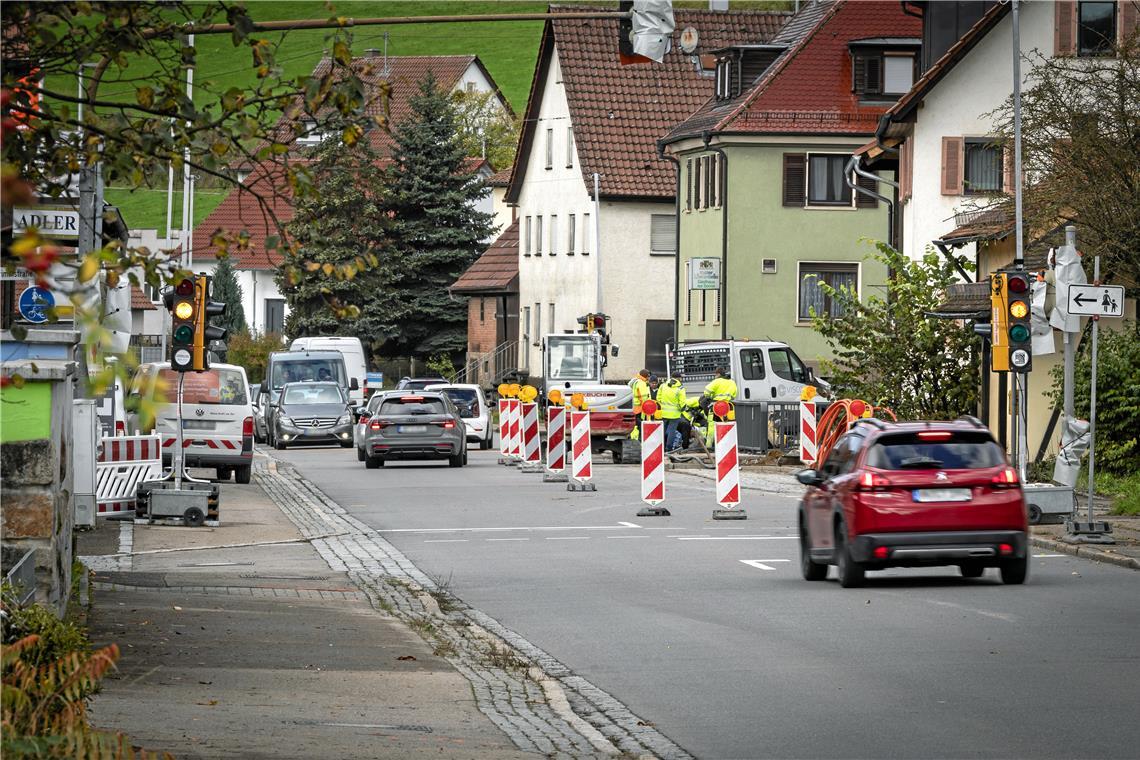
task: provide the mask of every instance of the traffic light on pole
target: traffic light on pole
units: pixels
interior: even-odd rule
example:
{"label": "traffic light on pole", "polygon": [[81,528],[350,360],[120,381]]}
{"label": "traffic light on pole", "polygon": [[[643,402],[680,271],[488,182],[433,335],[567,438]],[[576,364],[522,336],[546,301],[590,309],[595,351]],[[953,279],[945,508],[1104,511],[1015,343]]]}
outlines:
{"label": "traffic light on pole", "polygon": [[991,355],[991,371],[1009,371],[1009,341],[1007,332],[1008,312],[1007,275],[1003,272],[996,272],[991,277],[991,323],[990,327]]}
{"label": "traffic light on pole", "polygon": [[1007,274],[1008,313],[1009,367],[1011,371],[1025,373],[1031,371],[1032,365],[1031,332],[1031,283],[1029,275],[1023,272],[1013,272]]}
{"label": "traffic light on pole", "polygon": [[173,289],[164,293],[164,302],[172,316],[171,347],[171,366],[174,371],[185,372],[194,369],[193,363],[197,313],[196,294],[197,288],[194,279],[186,278],[177,282]]}
{"label": "traffic light on pole", "polygon": [[195,290],[197,301],[195,335],[193,350],[193,370],[198,371],[209,370],[209,347],[211,342],[224,340],[227,336],[227,329],[209,323],[210,318],[224,315],[227,304],[210,300],[212,291],[212,278],[206,275],[198,275],[195,284]]}

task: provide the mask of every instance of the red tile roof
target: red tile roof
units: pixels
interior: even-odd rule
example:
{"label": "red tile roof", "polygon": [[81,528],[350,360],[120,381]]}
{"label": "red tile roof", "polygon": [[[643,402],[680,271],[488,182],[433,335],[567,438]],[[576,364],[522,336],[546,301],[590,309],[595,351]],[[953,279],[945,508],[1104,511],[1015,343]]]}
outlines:
{"label": "red tile roof", "polygon": [[292,194],[284,180],[281,166],[267,162],[257,166],[244,183],[238,186],[194,229],[192,253],[195,259],[216,260],[218,249],[211,240],[220,232],[235,235],[245,232],[249,235],[248,245],[240,248],[230,244],[228,252],[236,269],[251,270],[275,269],[284,259],[279,252],[268,250],[265,245],[267,237],[280,235],[274,217],[282,226],[293,218]]}
{"label": "red tile roof", "polygon": [[519,259],[519,223],[516,219],[457,280],[449,289],[456,293],[487,293],[518,292]]}
{"label": "red tile roof", "polygon": [[130,285],[131,304],[130,308],[133,310],[154,310],[158,308],[141,289],[141,288],[135,285]]}
{"label": "red tile roof", "polygon": [[487,178],[486,183],[488,186],[495,187],[505,187],[509,186],[511,175],[511,171],[510,166],[493,174]]}
{"label": "red tile roof", "polygon": [[863,103],[852,90],[852,57],[848,46],[850,42],[869,38],[914,39],[921,36],[921,19],[905,14],[900,4],[891,0],[862,1],[836,0],[808,5],[772,42],[790,45],[761,76],[737,98],[727,101],[710,100],[687,120],[673,128],[665,142],[699,135],[705,131],[793,134],[872,134],[889,104],[878,105]]}
{"label": "red tile roof", "polygon": [[[517,159],[513,171],[507,200],[516,201],[536,131],[543,85],[556,49],[559,59],[583,176],[600,173],[603,197],[672,198],[675,194],[675,172],[672,163],[657,158],[656,141],[665,131],[700,107],[712,92],[715,81],[700,75],[690,56],[679,49],[680,32],[691,26],[699,32],[698,54],[734,44],[764,42],[774,37],[790,17],[785,13],[746,11],[711,11],[676,9],[673,48],[663,63],[622,66],[618,63],[618,19],[546,21]],[[550,6],[553,13],[585,9],[572,6]]]}

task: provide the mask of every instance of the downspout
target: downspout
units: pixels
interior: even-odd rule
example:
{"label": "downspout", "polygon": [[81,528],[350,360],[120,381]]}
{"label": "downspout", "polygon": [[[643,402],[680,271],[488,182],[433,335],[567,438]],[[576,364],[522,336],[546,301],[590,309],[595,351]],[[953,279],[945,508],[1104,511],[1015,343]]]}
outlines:
{"label": "downspout", "polygon": [[728,184],[728,165],[727,156],[722,148],[709,146],[711,134],[705,130],[702,134],[702,140],[705,148],[719,155],[721,159],[722,171],[718,172],[719,192],[721,203],[722,225],[721,287],[721,340],[728,339],[727,323],[728,319],[727,287],[728,220],[727,192]]}
{"label": "downspout", "polygon": [[[682,177],[680,159],[666,153],[664,144],[659,141],[657,145],[658,160],[668,160],[675,164],[676,171],[675,213],[677,222],[675,226],[675,288],[674,327],[672,344],[675,348],[679,343],[680,292],[682,287],[681,274],[680,227],[681,216],[680,199]],[[669,366],[668,349],[666,353],[667,367]]]}
{"label": "downspout", "polygon": [[852,173],[864,178],[869,179],[877,183],[884,183],[898,190],[900,186],[897,182],[883,178],[860,167],[860,160],[858,155],[853,154],[847,164],[845,174],[845,182],[853,191],[875,199],[887,205],[888,217],[888,241],[892,248],[898,251],[898,244],[894,221],[895,205],[893,200],[877,192],[861,186],[851,177]]}

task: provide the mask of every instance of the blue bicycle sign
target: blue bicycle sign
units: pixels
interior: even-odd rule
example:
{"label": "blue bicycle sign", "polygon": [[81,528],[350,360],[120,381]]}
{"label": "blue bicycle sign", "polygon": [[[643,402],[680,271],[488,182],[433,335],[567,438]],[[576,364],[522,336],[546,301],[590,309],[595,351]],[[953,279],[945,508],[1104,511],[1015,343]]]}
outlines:
{"label": "blue bicycle sign", "polygon": [[49,290],[35,286],[31,286],[25,289],[20,295],[18,308],[22,317],[29,322],[39,324],[46,322],[49,317],[49,310],[55,307],[55,299]]}

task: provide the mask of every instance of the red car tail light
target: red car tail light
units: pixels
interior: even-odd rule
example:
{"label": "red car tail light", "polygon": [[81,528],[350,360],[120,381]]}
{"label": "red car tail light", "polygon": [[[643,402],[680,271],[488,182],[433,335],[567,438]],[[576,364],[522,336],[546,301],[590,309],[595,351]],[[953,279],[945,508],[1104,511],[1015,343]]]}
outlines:
{"label": "red car tail light", "polygon": [[379,430],[390,426],[392,423],[380,420],[373,420],[369,425],[370,429],[375,430]]}
{"label": "red car tail light", "polygon": [[433,423],[445,429],[452,429],[456,426],[454,420],[447,420],[445,421],[440,421]]}
{"label": "red car tail light", "polygon": [[242,437],[251,437],[254,433],[254,421],[252,416],[244,418],[243,422],[242,433]]}
{"label": "red car tail light", "polygon": [[995,489],[1007,489],[1018,488],[1020,484],[1016,470],[1011,467],[1005,467],[996,475],[992,478],[992,487]]}
{"label": "red car tail light", "polygon": [[874,548],[873,555],[876,559],[887,559],[889,554],[889,550],[886,546],[882,546]]}
{"label": "red car tail light", "polygon": [[950,440],[953,434],[949,431],[924,431],[918,433],[917,436],[921,441],[946,441]]}
{"label": "red car tail light", "polygon": [[999,554],[1006,556],[1013,554],[1013,546],[1007,543],[1003,543],[998,546]]}
{"label": "red car tail light", "polygon": [[859,477],[857,483],[857,489],[861,491],[881,491],[888,490],[891,486],[891,481],[884,476],[878,473],[870,471],[864,471]]}

